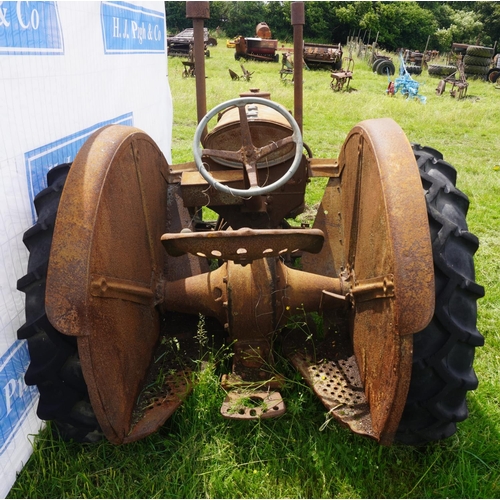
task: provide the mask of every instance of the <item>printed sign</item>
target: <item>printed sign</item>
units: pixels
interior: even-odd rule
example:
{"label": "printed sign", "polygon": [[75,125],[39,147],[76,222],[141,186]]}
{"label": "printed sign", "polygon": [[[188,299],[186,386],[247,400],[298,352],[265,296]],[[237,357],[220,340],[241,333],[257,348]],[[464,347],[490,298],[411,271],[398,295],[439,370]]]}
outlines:
{"label": "printed sign", "polygon": [[34,205],[34,197],[41,191],[47,187],[46,177],[49,170],[55,166],[73,161],[77,153],[91,134],[105,125],[116,124],[133,126],[133,113],[128,113],[114,119],[98,123],[93,126],[81,131],[25,153],[25,160],[28,184],[28,190],[31,204],[33,223],[36,221],[36,217]]}
{"label": "printed sign", "polygon": [[123,2],[101,2],[101,16],[104,45],[106,54],[154,53],[164,53],[164,41],[163,37],[164,15],[158,12],[136,6]]}
{"label": "printed sign", "polygon": [[29,365],[30,359],[26,341],[17,341],[11,347],[0,359],[0,454],[2,454],[5,448],[17,430],[22,424],[32,407],[38,400],[38,391],[36,387],[26,385],[24,381],[25,372]]}
{"label": "printed sign", "polygon": [[56,2],[46,1],[0,1],[0,54],[15,55],[64,55],[63,35]]}
{"label": "printed sign", "polygon": [[34,198],[45,188],[48,171],[57,165],[72,162],[90,135],[103,126],[117,124],[137,127],[152,138],[170,162],[173,115],[166,51],[165,3],[160,1],[13,1],[0,1],[0,87],[2,94],[0,124],[0,499],[6,496],[33,450],[33,439],[43,425],[36,413],[39,395],[36,386],[26,387],[24,377],[30,363],[27,341],[17,339],[17,333],[26,320],[25,309],[26,295],[17,289],[17,282],[27,273],[29,250],[24,243],[24,235],[35,222]]}

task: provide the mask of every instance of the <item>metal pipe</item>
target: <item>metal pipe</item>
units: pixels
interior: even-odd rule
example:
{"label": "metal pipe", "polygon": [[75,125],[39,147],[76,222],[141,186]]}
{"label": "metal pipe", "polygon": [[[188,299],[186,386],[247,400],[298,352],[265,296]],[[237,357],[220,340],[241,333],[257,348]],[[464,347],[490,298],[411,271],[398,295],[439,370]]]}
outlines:
{"label": "metal pipe", "polygon": [[294,116],[302,134],[303,128],[303,26],[305,23],[304,2],[293,2],[291,5],[291,24],[293,25],[294,47],[294,66],[293,70],[294,88]]}
{"label": "metal pipe", "polygon": [[[186,1],[186,17],[194,20],[193,21],[194,49],[195,77],[196,81],[197,113],[197,118],[198,124],[203,118],[207,112],[206,96],[204,38],[204,19],[210,19],[209,1]],[[207,131],[206,127],[202,134],[202,140],[205,136]]]}

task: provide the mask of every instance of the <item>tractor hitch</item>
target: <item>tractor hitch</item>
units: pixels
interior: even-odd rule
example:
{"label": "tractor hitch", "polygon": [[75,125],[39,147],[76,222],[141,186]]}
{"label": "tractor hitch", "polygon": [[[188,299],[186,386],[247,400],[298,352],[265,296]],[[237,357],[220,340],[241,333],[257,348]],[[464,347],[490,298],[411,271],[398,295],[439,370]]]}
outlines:
{"label": "tractor hitch", "polygon": [[[300,308],[306,311],[319,311],[324,289],[337,296],[342,293],[342,281],[336,278],[321,277],[290,268],[283,263],[282,256],[288,252],[319,252],[323,244],[323,232],[316,230],[255,230],[246,228],[234,231],[220,231],[204,233],[163,234],[162,241],[168,253],[174,257],[188,252],[205,258],[210,257],[219,260],[219,269],[203,274],[165,283],[164,293],[166,310],[191,314],[202,314],[215,317],[224,327],[234,351],[232,373],[223,377],[222,386],[230,391],[221,411],[226,418],[256,418],[278,416],[284,412],[284,403],[278,405],[279,410],[261,412],[255,407],[250,412],[231,411],[234,402],[242,399],[242,390],[246,397],[261,399],[262,390],[280,389],[284,379],[274,369],[273,342],[277,334],[290,318],[290,312]],[[278,392],[264,399],[282,400]]]}

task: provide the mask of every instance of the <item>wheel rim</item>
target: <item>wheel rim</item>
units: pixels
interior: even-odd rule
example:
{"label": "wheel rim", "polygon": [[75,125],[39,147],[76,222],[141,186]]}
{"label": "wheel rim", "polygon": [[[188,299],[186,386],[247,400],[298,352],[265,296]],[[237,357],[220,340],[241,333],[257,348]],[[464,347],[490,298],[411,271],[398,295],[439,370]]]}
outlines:
{"label": "wheel rim", "polygon": [[[411,375],[412,357],[412,335],[426,326],[434,310],[433,262],[426,208],[419,173],[411,147],[401,128],[391,119],[361,121],[348,135],[339,157],[340,187],[335,183],[329,184],[316,218],[314,227],[323,230],[327,243],[318,255],[304,255],[302,259],[304,269],[322,275],[332,275],[332,264],[338,275],[345,276],[350,288],[351,309],[349,314],[350,332],[357,361],[370,407],[373,436],[386,445],[394,438],[404,408]],[[368,291],[376,282],[379,291],[377,296]]]}
{"label": "wheel rim", "polygon": [[83,146],[74,161],[60,203],[51,251],[47,283],[46,313],[55,328],[65,334],[78,337],[78,350],[92,405],[105,435],[112,442],[118,444],[129,438],[133,408],[159,335],[160,317],[155,305],[159,300],[157,289],[162,275],[166,256],[159,239],[165,228],[167,209],[166,183],[164,179],[168,166],[161,152],[150,138],[138,129],[121,126],[108,126],[97,131]]}

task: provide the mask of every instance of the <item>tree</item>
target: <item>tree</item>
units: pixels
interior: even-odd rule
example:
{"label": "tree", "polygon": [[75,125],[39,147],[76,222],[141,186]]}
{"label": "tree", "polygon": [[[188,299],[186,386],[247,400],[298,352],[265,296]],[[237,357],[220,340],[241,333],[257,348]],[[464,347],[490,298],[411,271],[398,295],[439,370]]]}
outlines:
{"label": "tree", "polygon": [[311,1],[309,2],[305,2],[305,15],[306,23],[304,27],[304,37],[325,42],[330,42],[330,31],[329,20],[330,2],[325,2]]}
{"label": "tree", "polygon": [[258,1],[239,1],[235,2],[228,2],[227,20],[224,26],[226,33],[230,38],[238,35],[242,35],[246,37],[251,37],[255,36],[255,28],[258,23],[264,21],[265,13],[265,3]]}
{"label": "tree", "polygon": [[[361,37],[367,30],[371,41],[375,40],[378,29],[378,21],[371,2],[360,1],[358,2],[339,2],[336,7],[335,12],[339,25],[343,27],[342,39],[346,39],[350,35],[360,33]],[[365,43],[369,43],[367,35]],[[360,25],[363,19],[363,26]]]}
{"label": "tree", "polygon": [[481,2],[475,2],[474,9],[479,19],[483,24],[483,30],[480,44],[493,46],[494,43],[500,41],[500,3],[496,1],[483,1]]}
{"label": "tree", "polygon": [[[345,43],[349,35],[361,33],[367,44],[369,37],[372,42],[379,32],[378,44],[389,50],[404,48],[423,50],[430,34],[432,49],[449,50],[451,42],[491,45],[500,38],[500,2],[492,1],[473,2],[469,1],[450,1],[446,2],[428,1],[308,1],[304,2],[306,22],[304,29],[304,40],[322,43]],[[273,37],[283,41],[291,42],[293,30],[290,17],[290,1],[210,1],[210,18],[204,24],[213,32],[218,26],[229,37],[240,35],[247,37],[255,37],[255,26],[261,22],[266,22],[270,27]],[[175,33],[193,25],[185,16],[185,2],[165,1],[168,33]]]}
{"label": "tree", "polygon": [[173,1],[165,1],[165,7],[167,26],[167,31],[171,34],[175,34],[183,30],[193,24],[186,17],[186,6],[185,2]]}
{"label": "tree", "polygon": [[291,1],[272,1],[265,4],[265,21],[269,26],[271,30],[273,38],[276,38],[283,41],[291,42],[293,38],[293,29],[291,23]]}
{"label": "tree", "polygon": [[394,50],[400,48],[410,48],[416,50],[424,50],[428,36],[435,32],[437,25],[435,18],[431,12],[420,7],[416,1],[409,1],[407,2],[378,2],[374,3],[373,8],[365,13],[360,20],[360,27],[374,31],[379,31],[379,36],[378,43],[390,50]]}
{"label": "tree", "polygon": [[446,29],[440,29],[436,31],[436,37],[441,49],[449,49],[452,42],[458,43],[473,44],[477,45],[481,43],[481,37],[484,44],[490,44],[490,38],[484,35],[484,26],[477,14],[471,11],[455,11],[451,17],[451,25]]}
{"label": "tree", "polygon": [[448,28],[451,24],[451,17],[455,11],[450,4],[451,2],[420,1],[419,1],[418,4],[422,9],[430,11],[434,17],[438,29],[444,29]]}

